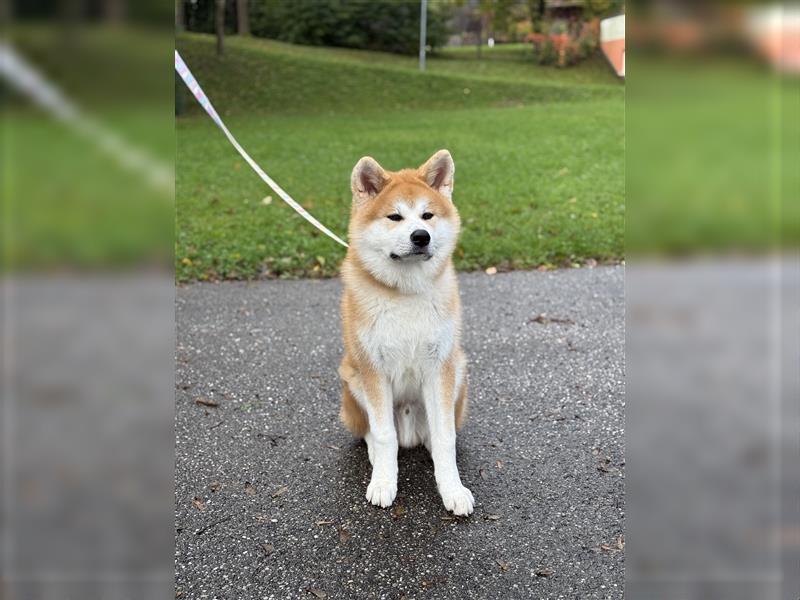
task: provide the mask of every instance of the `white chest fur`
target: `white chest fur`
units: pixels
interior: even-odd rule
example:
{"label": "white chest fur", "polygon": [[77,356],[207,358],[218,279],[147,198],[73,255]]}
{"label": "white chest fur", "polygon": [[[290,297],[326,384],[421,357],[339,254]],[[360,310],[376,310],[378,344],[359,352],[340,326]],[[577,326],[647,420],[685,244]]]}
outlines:
{"label": "white chest fur", "polygon": [[368,315],[367,324],[359,333],[360,341],[374,365],[396,385],[409,378],[418,380],[428,372],[439,368],[453,350],[457,333],[456,315],[446,309],[447,303],[435,289],[429,294],[370,298],[365,305]]}

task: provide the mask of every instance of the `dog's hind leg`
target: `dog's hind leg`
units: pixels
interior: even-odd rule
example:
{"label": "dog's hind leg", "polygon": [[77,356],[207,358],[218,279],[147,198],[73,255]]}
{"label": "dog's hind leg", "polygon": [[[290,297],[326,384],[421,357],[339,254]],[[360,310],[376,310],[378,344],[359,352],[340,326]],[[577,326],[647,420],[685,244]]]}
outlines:
{"label": "dog's hind leg", "polygon": [[467,401],[467,383],[466,360],[462,352],[459,350],[456,356],[455,375],[456,398],[455,409],[455,427],[458,432],[463,426],[465,418],[466,420],[468,402]]}
{"label": "dog's hind leg", "polygon": [[343,381],[341,404],[339,416],[341,421],[350,432],[357,437],[367,437],[369,430],[369,426],[367,414],[361,407],[353,395],[347,382]]}

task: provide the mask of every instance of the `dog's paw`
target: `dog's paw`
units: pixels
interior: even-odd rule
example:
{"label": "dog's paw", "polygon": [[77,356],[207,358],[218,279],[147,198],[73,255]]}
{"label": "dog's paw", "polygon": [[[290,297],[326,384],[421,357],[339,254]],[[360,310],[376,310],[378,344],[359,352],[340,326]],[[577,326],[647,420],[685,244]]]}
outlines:
{"label": "dog's paw", "polygon": [[463,486],[440,490],[443,502],[446,509],[456,515],[461,516],[470,515],[473,511],[474,503],[474,499],[470,490]]}
{"label": "dog's paw", "polygon": [[389,507],[395,499],[397,491],[397,482],[383,479],[372,479],[367,487],[366,496],[367,500],[374,505],[384,508]]}

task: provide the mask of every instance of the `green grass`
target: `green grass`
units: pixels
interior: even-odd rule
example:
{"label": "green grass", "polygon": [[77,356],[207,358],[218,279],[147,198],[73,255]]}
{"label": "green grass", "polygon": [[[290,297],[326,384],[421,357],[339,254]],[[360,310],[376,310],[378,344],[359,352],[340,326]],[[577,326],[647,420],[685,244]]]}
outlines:
{"label": "green grass", "polygon": [[[2,214],[3,227],[2,269],[6,271],[103,269],[169,266],[173,265],[174,207],[171,191],[149,186],[140,172],[123,166],[89,136],[82,135],[0,84],[3,101],[3,125]],[[128,28],[87,27],[69,38],[52,25],[40,24],[13,28],[10,35],[19,53],[94,121],[169,170],[174,163],[175,145],[171,66],[171,37]]]}
{"label": "green grass", "polygon": [[[335,232],[345,235],[350,205],[349,174],[360,155],[371,154],[389,170],[418,165],[439,148],[449,148],[457,164],[455,201],[462,215],[463,230],[455,261],[459,269],[477,269],[494,265],[517,268],[623,257],[624,200],[624,103],[622,85],[595,63],[564,71],[534,66],[520,49],[485,50],[480,61],[471,49],[460,49],[429,59],[429,73],[419,74],[414,59],[367,52],[300,47],[254,39],[228,38],[224,57],[215,57],[212,37],[193,35],[178,39],[179,50],[238,140],[277,182]],[[344,249],[319,233],[286,206],[254,174],[192,100],[186,100],[186,115],[178,119],[176,273],[179,281],[270,276],[324,276],[336,274]]]}
{"label": "green grass", "polygon": [[630,253],[683,255],[700,252],[757,252],[800,245],[800,204],[797,200],[800,189],[800,111],[800,80],[781,77],[756,61],[742,58],[682,59],[638,54],[632,61],[631,70],[640,75],[629,83],[627,121],[627,185],[626,250]]}
{"label": "green grass", "polygon": [[[8,193],[4,200],[4,217],[8,219],[8,227],[4,229],[4,267],[12,269],[76,269],[147,265],[169,265],[172,261],[172,249],[174,205],[166,193],[155,191],[144,182],[139,174],[122,167],[104,151],[59,123],[34,111],[16,110],[4,125],[4,142],[14,151],[9,154],[4,185]],[[123,111],[114,122],[134,123],[147,121],[138,137],[159,137],[150,131],[152,120]],[[142,146],[158,156],[151,148],[159,148],[158,144]]]}

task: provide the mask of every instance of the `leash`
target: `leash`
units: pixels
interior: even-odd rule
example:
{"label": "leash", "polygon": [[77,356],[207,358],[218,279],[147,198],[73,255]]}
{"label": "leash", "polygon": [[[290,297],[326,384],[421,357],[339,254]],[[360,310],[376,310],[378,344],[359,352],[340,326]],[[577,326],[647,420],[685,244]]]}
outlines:
{"label": "leash", "polygon": [[242,157],[268,186],[285,202],[306,220],[319,230],[344,247],[348,247],[348,244],[315,219],[308,211],[299,204],[270,177],[263,170],[249,155],[230,132],[220,117],[176,49],[175,54],[175,69],[199,103],[215,123],[222,131],[230,142]]}
{"label": "leash", "polygon": [[74,132],[106,152],[123,167],[136,172],[146,180],[151,186],[168,195],[174,194],[174,172],[169,165],[154,157],[147,151],[134,145],[115,131],[105,126],[81,110],[54,84],[50,82],[18,53],[8,42],[0,40],[0,77],[20,92],[29,97],[32,101]]}

